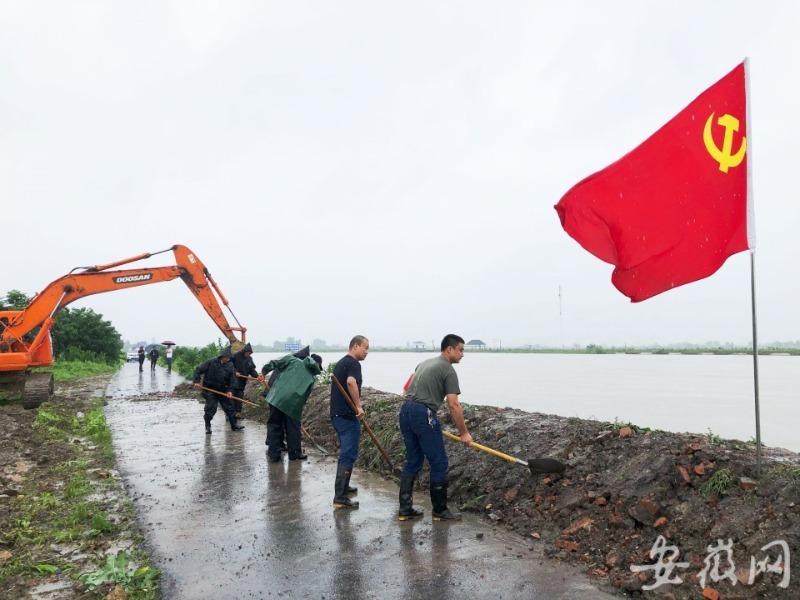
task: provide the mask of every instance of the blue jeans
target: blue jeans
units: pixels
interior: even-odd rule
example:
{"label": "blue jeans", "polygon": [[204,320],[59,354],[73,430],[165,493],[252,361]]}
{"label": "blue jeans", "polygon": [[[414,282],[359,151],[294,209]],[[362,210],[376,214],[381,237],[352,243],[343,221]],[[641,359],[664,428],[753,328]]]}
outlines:
{"label": "blue jeans", "polygon": [[406,454],[406,462],[402,474],[406,476],[416,476],[423,466],[423,460],[427,458],[430,468],[430,483],[442,483],[447,482],[448,460],[444,445],[440,422],[434,412],[422,404],[408,400],[402,404],[399,416],[399,426],[404,439]]}
{"label": "blue jeans", "polygon": [[361,425],[359,420],[335,416],[332,419],[332,424],[338,436],[340,445],[339,464],[348,469],[352,469],[357,459],[360,441]]}

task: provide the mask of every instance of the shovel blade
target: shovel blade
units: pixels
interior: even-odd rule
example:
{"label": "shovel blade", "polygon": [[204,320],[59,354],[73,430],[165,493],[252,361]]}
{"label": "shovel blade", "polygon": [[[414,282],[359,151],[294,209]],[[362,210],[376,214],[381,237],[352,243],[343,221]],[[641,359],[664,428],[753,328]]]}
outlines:
{"label": "shovel blade", "polygon": [[532,474],[557,473],[562,473],[566,468],[565,464],[555,459],[549,458],[538,458],[534,459],[528,459],[528,465]]}

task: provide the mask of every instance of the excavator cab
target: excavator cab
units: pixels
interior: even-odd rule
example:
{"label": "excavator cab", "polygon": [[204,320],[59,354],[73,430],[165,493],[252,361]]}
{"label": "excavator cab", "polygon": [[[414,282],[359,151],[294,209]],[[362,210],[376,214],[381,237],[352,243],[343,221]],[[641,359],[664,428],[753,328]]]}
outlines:
{"label": "excavator cab", "polygon": [[[54,389],[54,381],[52,373],[31,371],[32,367],[52,365],[52,340],[48,329],[40,328],[22,336],[22,340],[0,338],[0,354],[4,370],[0,370],[0,392],[9,397],[22,397],[24,407],[29,409],[37,407],[52,396]],[[0,311],[0,331],[4,330],[20,316],[23,311]]]}

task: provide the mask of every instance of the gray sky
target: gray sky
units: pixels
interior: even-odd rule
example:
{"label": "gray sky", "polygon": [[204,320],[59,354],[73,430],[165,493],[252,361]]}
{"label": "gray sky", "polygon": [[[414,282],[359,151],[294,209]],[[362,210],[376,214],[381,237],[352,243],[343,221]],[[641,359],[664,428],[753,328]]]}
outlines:
{"label": "gray sky", "polygon": [[[751,133],[756,215],[760,339],[800,339],[800,291],[796,262],[800,252],[800,218],[795,181],[800,127],[795,111],[800,83],[800,5],[793,2],[465,2],[159,2],[0,2],[0,215],[6,259],[0,267],[0,291],[16,287],[32,294],[76,265],[96,264],[181,243],[193,249],[217,279],[253,341],[267,343],[290,336],[341,341],[362,332],[379,345],[437,338],[450,331],[505,344],[614,343],[750,340],[748,254],[733,256],[715,276],[633,305],[610,284],[611,267],[587,253],[562,230],[553,206],[572,184],[627,153],[746,56],[751,57]],[[189,345],[218,338],[218,331],[180,281],[87,298],[75,304],[100,310],[130,340],[168,337]],[[563,335],[559,330],[558,284],[564,291]]]}

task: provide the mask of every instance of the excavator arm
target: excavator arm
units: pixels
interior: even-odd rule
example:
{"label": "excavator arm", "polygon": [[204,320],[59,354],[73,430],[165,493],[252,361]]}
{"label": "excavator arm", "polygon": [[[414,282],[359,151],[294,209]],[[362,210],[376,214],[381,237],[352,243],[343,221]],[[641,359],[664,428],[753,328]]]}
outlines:
{"label": "excavator arm", "polygon": [[[230,309],[228,301],[206,267],[188,247],[177,245],[159,252],[142,254],[108,264],[75,268],[66,275],[52,282],[21,311],[0,311],[0,373],[24,371],[33,366],[46,366],[52,364],[53,360],[50,332],[57,311],[78,299],[91,295],[169,281],[180,277],[230,343],[245,342],[246,330]],[[176,265],[150,268],[114,269],[120,266],[146,259],[171,250],[174,254]],[[237,324],[233,327],[228,321],[220,304],[221,300]],[[235,334],[240,333],[241,341]]]}

